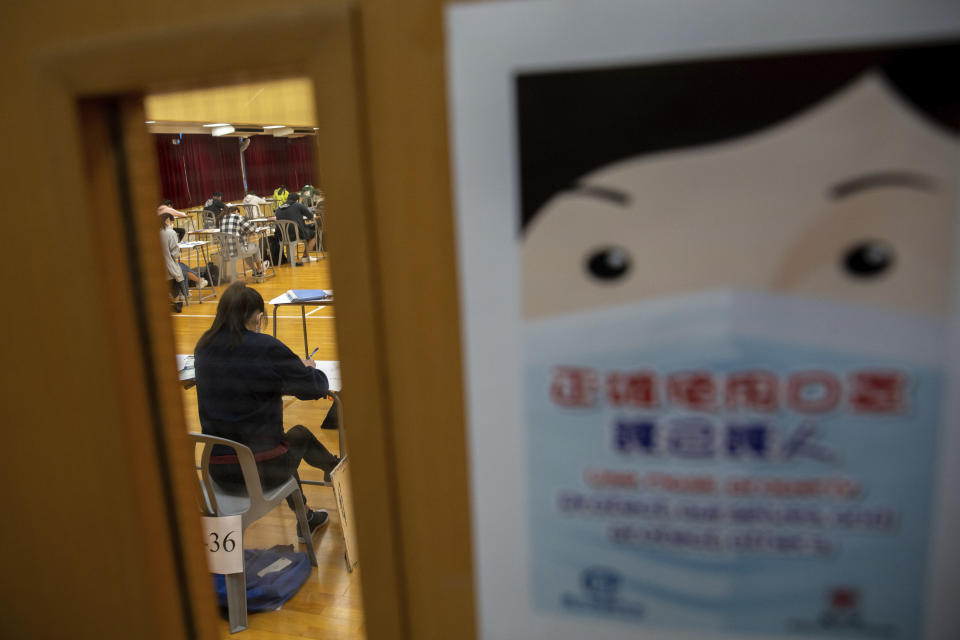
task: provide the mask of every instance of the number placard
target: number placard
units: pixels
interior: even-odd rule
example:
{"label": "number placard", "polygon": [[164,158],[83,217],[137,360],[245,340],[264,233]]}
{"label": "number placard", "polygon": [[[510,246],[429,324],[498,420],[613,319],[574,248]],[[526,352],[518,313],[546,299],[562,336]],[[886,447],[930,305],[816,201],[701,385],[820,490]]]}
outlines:
{"label": "number placard", "polygon": [[212,573],[227,574],[243,572],[242,520],[240,515],[218,517],[202,517],[204,533],[203,539],[207,554],[209,568]]}

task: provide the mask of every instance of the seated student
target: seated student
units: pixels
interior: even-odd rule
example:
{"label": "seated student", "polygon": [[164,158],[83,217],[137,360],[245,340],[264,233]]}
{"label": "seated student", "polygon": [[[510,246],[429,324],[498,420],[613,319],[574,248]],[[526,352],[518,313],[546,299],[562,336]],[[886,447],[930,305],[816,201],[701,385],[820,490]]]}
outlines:
{"label": "seated student", "polygon": [[289,194],[284,184],[279,186],[273,193],[273,197],[277,205],[279,205],[285,202]]}
{"label": "seated student", "polygon": [[231,234],[239,238],[238,247],[238,254],[252,269],[254,278],[264,277],[263,266],[259,247],[255,244],[248,244],[247,235],[256,233],[256,226],[238,213],[238,207],[232,206],[227,208],[222,217],[218,217],[221,232]]}
{"label": "seated student", "polygon": [[[204,287],[208,284],[206,280],[201,278],[185,264],[179,261],[180,253],[178,235],[173,227],[173,215],[164,212],[160,217],[161,238],[164,249],[163,253],[168,273],[168,279],[174,280],[171,284],[172,288],[177,290],[172,294],[175,298],[185,295],[187,283],[192,283],[196,286]],[[181,298],[179,302],[184,302]]]}
{"label": "seated student", "polygon": [[[173,200],[166,199],[158,208],[158,215],[168,214],[175,218],[186,218],[187,214],[181,212],[173,208]],[[174,227],[174,231],[175,231],[179,241],[182,241],[185,235],[186,231],[184,228],[178,227]]]}
{"label": "seated student", "polygon": [[[214,321],[198,342],[195,349],[196,382],[199,417],[203,433],[240,442],[253,450],[262,483],[267,490],[278,486],[292,476],[301,484],[297,471],[301,461],[324,471],[326,478],[340,460],[324,447],[306,426],[296,425],[284,434],[282,395],[292,395],[305,401],[326,397],[329,389],[326,374],[316,369],[314,361],[301,359],[279,340],[260,332],[266,323],[263,297],[255,290],[237,281],[229,286],[220,299]],[[210,472],[215,481],[226,489],[242,493],[246,490],[234,450],[218,445],[212,452]],[[311,533],[328,523],[328,513],[322,509],[314,511],[307,509]],[[288,496],[288,505],[293,509],[293,500]],[[305,538],[297,528],[302,542]]]}
{"label": "seated student", "polygon": [[[314,214],[311,210],[298,202],[300,196],[296,193],[290,193],[287,198],[286,202],[277,209],[276,216],[277,220],[286,220],[294,222],[297,226],[299,230],[300,238],[304,240],[304,250],[301,260],[308,263],[311,259],[309,253],[314,247],[316,243],[316,232],[304,223],[304,219],[314,219]],[[302,266],[302,262],[297,262],[295,266]]]}
{"label": "seated student", "polygon": [[207,200],[204,207],[204,210],[213,212],[216,216],[218,220],[227,206],[226,204],[222,202],[222,192],[217,191],[213,193],[210,199]]}
{"label": "seated student", "polygon": [[159,216],[165,213],[170,214],[174,218],[184,218],[188,215],[173,208],[173,200],[166,199],[158,208],[157,212]]}
{"label": "seated student", "polygon": [[262,217],[262,212],[259,205],[267,205],[267,200],[256,195],[254,191],[248,190],[242,202],[248,205],[255,205],[255,206],[248,208],[253,210],[253,216],[247,216],[257,218]]}
{"label": "seated student", "polygon": [[301,189],[300,193],[301,197],[301,203],[308,207],[312,207],[315,206],[314,198],[315,194],[315,189],[310,183],[304,185]]}

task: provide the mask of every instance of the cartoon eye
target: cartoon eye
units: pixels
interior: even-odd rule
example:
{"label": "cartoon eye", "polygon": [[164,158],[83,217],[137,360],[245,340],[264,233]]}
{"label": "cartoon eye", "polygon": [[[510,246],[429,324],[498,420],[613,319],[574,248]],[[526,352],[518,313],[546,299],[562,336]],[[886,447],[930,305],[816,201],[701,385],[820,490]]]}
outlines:
{"label": "cartoon eye", "polygon": [[588,256],[586,263],[587,270],[596,278],[609,281],[617,279],[623,276],[629,271],[631,264],[628,252],[622,248],[612,246],[599,249]]}
{"label": "cartoon eye", "polygon": [[850,275],[859,278],[873,278],[879,276],[891,268],[895,260],[895,256],[892,246],[882,241],[871,240],[858,243],[849,248],[845,253],[842,260],[843,266]]}

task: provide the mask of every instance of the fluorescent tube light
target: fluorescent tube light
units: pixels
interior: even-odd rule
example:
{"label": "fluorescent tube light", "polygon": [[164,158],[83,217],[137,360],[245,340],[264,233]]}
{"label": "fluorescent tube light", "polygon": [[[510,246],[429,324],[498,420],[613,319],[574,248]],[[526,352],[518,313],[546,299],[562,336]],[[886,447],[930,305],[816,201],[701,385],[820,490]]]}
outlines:
{"label": "fluorescent tube light", "polygon": [[267,126],[263,126],[264,131],[265,130],[270,129],[278,129],[283,128],[286,126],[284,125],[271,125]]}
{"label": "fluorescent tube light", "polygon": [[157,122],[153,120],[149,120],[144,122],[146,123],[144,124],[154,124]]}
{"label": "fluorescent tube light", "polygon": [[209,124],[204,124],[201,126],[206,127],[220,127],[229,126],[229,123],[211,123]]}
{"label": "fluorescent tube light", "polygon": [[228,125],[214,128],[211,132],[213,136],[217,137],[227,135],[235,132],[235,127]]}
{"label": "fluorescent tube light", "polygon": [[284,137],[292,135],[294,133],[294,129],[290,127],[284,127],[282,128],[274,129],[272,133],[274,137]]}

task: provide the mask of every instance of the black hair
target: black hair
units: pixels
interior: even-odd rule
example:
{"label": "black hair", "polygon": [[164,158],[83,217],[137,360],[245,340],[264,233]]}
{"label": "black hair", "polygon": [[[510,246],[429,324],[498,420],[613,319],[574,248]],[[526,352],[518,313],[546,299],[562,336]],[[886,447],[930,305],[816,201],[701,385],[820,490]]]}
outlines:
{"label": "black hair", "polygon": [[232,206],[223,207],[217,212],[216,217],[216,222],[218,226],[221,223],[224,217],[237,211],[240,208],[232,204]]}
{"label": "black hair", "polygon": [[935,123],[954,133],[960,132],[960,87],[955,80],[960,63],[960,44],[955,42],[903,49],[890,47],[756,57],[730,58],[703,61],[558,72],[519,74],[515,79],[521,186],[521,228],[525,228],[550,197],[575,185],[583,175],[615,161],[662,151],[699,146],[744,135],[777,123],[816,104],[870,69],[877,69],[907,102]]}
{"label": "black hair", "polygon": [[212,194],[212,198],[217,199],[222,198],[222,192],[217,191]]}
{"label": "black hair", "polygon": [[295,192],[289,192],[288,196],[287,197],[287,201],[292,202],[297,201],[300,199],[300,195],[298,192],[294,191]]}
{"label": "black hair", "polygon": [[240,344],[249,319],[256,313],[264,313],[264,301],[259,292],[238,281],[230,285],[223,293],[218,304],[214,320],[210,328],[201,336],[195,348],[195,354],[199,353],[205,349],[223,332],[227,333],[226,339],[228,347],[233,348]]}
{"label": "black hair", "polygon": [[175,219],[172,215],[168,213],[162,213],[159,217],[161,231],[166,227],[166,222]]}
{"label": "black hair", "polygon": [[162,203],[164,205],[172,207],[174,204],[173,200],[168,199],[164,199]]}

